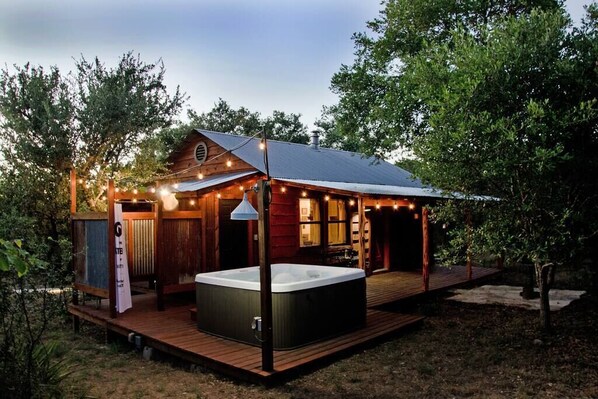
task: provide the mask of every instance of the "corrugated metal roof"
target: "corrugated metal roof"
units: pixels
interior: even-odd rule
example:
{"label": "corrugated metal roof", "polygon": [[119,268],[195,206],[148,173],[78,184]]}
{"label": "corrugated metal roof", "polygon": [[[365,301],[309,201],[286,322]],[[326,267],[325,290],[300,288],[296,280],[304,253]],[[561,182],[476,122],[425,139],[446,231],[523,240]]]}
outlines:
{"label": "corrugated metal roof", "polygon": [[[271,177],[279,179],[298,179],[320,181],[354,183],[419,188],[428,188],[406,171],[385,161],[355,153],[325,148],[315,150],[307,145],[269,140],[268,145],[269,167]],[[197,129],[197,132],[205,136],[227,150],[233,150],[232,153],[265,174],[263,151],[258,148],[259,138],[250,139],[248,143],[240,148],[236,148],[248,140],[248,137]]]}
{"label": "corrugated metal roof", "polygon": [[256,173],[255,171],[248,171],[244,172],[232,173],[210,176],[200,180],[195,180],[178,183],[178,187],[172,191],[178,192],[182,192],[197,191],[216,186],[225,183],[238,179],[249,176]]}
{"label": "corrugated metal roof", "polygon": [[350,192],[358,194],[371,195],[386,195],[412,197],[443,198],[448,198],[440,192],[430,188],[393,186],[393,185],[370,184],[360,183],[337,182],[314,180],[292,179],[283,179],[278,180],[299,185],[314,186],[336,190]]}

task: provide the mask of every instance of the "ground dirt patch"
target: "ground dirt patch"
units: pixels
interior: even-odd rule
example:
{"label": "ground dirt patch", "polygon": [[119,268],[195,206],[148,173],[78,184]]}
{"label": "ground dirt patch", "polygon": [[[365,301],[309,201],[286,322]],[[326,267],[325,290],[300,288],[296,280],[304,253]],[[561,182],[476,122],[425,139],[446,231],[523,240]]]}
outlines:
{"label": "ground dirt patch", "polygon": [[461,304],[437,299],[410,310],[424,313],[427,317],[421,328],[396,337],[284,383],[266,387],[236,382],[200,368],[192,368],[187,364],[168,361],[146,361],[128,346],[104,345],[101,330],[87,324],[83,333],[75,337],[66,329],[56,333],[61,339],[74,371],[66,382],[67,397],[126,398],[385,398],[537,397],[541,398],[598,397],[598,300],[595,294],[589,294],[553,315],[554,331],[551,335],[538,332],[538,312],[490,305]]}

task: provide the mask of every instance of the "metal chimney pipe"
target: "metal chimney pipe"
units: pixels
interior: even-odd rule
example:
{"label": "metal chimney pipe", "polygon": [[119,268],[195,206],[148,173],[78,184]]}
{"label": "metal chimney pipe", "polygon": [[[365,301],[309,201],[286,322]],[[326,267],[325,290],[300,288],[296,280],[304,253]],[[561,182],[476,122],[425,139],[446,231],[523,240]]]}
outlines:
{"label": "metal chimney pipe", "polygon": [[319,150],[319,132],[318,130],[314,130],[312,131],[311,140],[309,146],[311,148],[317,151]]}

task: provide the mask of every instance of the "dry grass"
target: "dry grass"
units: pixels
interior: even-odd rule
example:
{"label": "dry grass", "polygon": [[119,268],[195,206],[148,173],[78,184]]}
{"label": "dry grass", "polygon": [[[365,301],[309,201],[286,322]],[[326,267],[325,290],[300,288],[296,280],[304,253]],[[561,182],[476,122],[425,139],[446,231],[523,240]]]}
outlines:
{"label": "dry grass", "polygon": [[[189,365],[163,361],[144,361],[141,355],[124,346],[104,345],[101,331],[89,325],[79,337],[66,332],[58,333],[64,340],[64,347],[70,350],[65,354],[74,366],[74,372],[67,382],[67,397],[122,398],[349,398],[422,398],[485,397],[489,398],[536,397],[541,398],[598,397],[598,298],[594,295],[585,297],[554,315],[555,333],[548,335],[538,333],[536,312],[493,306],[458,304],[440,300],[425,304],[416,309],[428,316],[422,327],[410,333],[397,337],[285,383],[271,387],[256,386],[233,381],[201,369],[191,370]],[[534,344],[535,339],[542,339],[543,345]]]}

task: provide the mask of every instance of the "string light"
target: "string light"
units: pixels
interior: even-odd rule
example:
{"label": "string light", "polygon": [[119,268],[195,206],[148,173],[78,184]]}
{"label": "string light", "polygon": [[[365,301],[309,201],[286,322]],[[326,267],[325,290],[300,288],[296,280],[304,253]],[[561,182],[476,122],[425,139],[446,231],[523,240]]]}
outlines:
{"label": "string light", "polygon": [[266,147],[264,142],[262,140],[259,145],[260,150],[265,150]]}
{"label": "string light", "polygon": [[411,203],[409,203],[408,207],[410,210],[414,210],[415,208],[415,204]]}
{"label": "string light", "polygon": [[191,199],[193,200],[190,200],[189,204],[192,206],[196,205],[195,204],[195,200]]}
{"label": "string light", "polygon": [[395,210],[399,209],[398,208],[398,204],[395,202],[394,201],[393,208]]}
{"label": "string light", "polygon": [[284,186],[282,186],[280,190],[282,194],[283,193],[286,193],[286,187]]}
{"label": "string light", "polygon": [[133,198],[132,202],[135,203],[137,203],[137,199],[135,198]]}
{"label": "string light", "polygon": [[116,187],[118,188],[115,188],[115,191],[116,193],[120,192],[120,188]]}
{"label": "string light", "polygon": [[201,172],[197,174],[198,179],[202,180],[204,177],[203,172],[202,174]]}
{"label": "string light", "polygon": [[107,198],[104,194],[104,196],[102,196],[102,200],[105,201],[107,200]]}
{"label": "string light", "polygon": [[239,190],[242,191],[244,191],[244,186],[240,185],[242,186],[239,186]]}
{"label": "string light", "polygon": [[135,196],[136,195],[138,194],[138,191],[135,187],[135,190],[134,188],[132,192]]}
{"label": "string light", "polygon": [[307,197],[307,192],[306,191],[302,191],[301,195],[303,196],[301,197]]}
{"label": "string light", "polygon": [[174,183],[173,186],[173,188],[178,189],[179,185],[178,183]]}
{"label": "string light", "polygon": [[355,202],[352,198],[349,202],[350,207],[351,206],[354,206]]}
{"label": "string light", "polygon": [[151,193],[155,193],[156,192],[156,188],[154,187],[150,187],[149,190]]}
{"label": "string light", "polygon": [[232,167],[232,162],[231,160],[227,160],[226,162],[226,166],[228,167]]}
{"label": "string light", "polygon": [[329,195],[325,195],[324,199],[325,201],[329,201],[330,197]]}
{"label": "string light", "polygon": [[221,194],[219,193],[217,193],[216,196],[219,200],[221,198]]}
{"label": "string light", "polygon": [[84,182],[84,181],[81,177],[79,180],[78,178],[78,183],[81,184],[85,183]]}
{"label": "string light", "polygon": [[381,208],[380,203],[377,202],[375,206],[376,209],[379,210]]}

